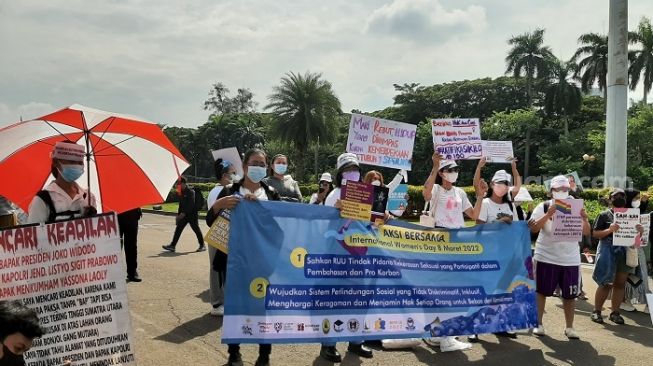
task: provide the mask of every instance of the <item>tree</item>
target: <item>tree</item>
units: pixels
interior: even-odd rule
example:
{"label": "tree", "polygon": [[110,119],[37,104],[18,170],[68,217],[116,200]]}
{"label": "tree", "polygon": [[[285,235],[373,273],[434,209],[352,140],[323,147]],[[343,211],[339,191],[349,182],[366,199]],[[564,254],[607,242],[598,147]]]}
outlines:
{"label": "tree", "polygon": [[532,105],[533,95],[532,88],[534,77],[540,78],[547,74],[548,69],[547,61],[553,57],[551,49],[547,46],[543,46],[543,41],[544,29],[537,29],[531,33],[525,33],[521,35],[515,36],[508,40],[508,44],[512,46],[505,60],[507,64],[506,74],[513,73],[514,78],[518,78],[524,75],[526,79],[526,83],[529,107]]}
{"label": "tree", "polygon": [[270,103],[264,108],[271,110],[273,122],[271,132],[273,136],[279,138],[282,142],[294,145],[299,153],[297,161],[297,175],[301,180],[304,176],[306,153],[310,144],[319,141],[323,142],[332,141],[334,137],[334,123],[339,115],[342,114],[340,101],[332,89],[331,83],[322,79],[322,75],[318,73],[297,74],[290,72],[283,77],[279,86],[274,87],[273,92],[268,98]]}
{"label": "tree", "polygon": [[209,98],[204,103],[204,109],[211,111],[211,115],[222,115],[231,114],[250,113],[255,111],[257,104],[253,99],[253,94],[248,88],[238,88],[236,97],[229,97],[228,95],[230,91],[223,83],[219,82],[212,85],[212,87],[208,94]]}
{"label": "tree", "polygon": [[549,116],[559,120],[562,118],[564,125],[564,133],[567,138],[569,134],[569,116],[579,111],[581,104],[582,98],[580,90],[576,84],[573,76],[578,68],[576,64],[571,61],[566,62],[556,59],[552,63],[549,84],[546,88],[545,93],[545,111]]}
{"label": "tree", "polygon": [[578,68],[575,76],[580,78],[580,84],[583,92],[589,92],[595,82],[603,93],[605,99],[607,99],[607,78],[608,56],[608,36],[595,33],[588,33],[580,36],[578,41],[581,45],[577,50],[572,57],[572,61],[578,64]]}
{"label": "tree", "polygon": [[641,49],[637,50],[631,50],[629,53],[630,64],[629,68],[630,84],[630,89],[634,91],[643,75],[643,85],[644,89],[643,98],[643,103],[647,104],[647,97],[653,85],[653,28],[649,18],[643,17],[638,26],[637,32],[633,32],[629,33],[629,43],[641,45]]}

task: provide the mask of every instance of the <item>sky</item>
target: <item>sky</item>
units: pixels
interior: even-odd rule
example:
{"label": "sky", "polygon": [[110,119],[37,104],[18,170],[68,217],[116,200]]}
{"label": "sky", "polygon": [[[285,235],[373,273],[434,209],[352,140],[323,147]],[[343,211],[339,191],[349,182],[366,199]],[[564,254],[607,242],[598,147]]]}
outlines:
{"label": "sky", "polygon": [[[0,0],[0,126],[37,117],[75,103],[118,113],[135,115],[166,125],[196,127],[207,121],[208,112],[201,108],[213,83],[222,82],[234,93],[239,88],[250,88],[262,112],[274,87],[286,73],[318,72],[332,84],[344,110],[374,111],[393,105],[394,84],[415,83],[430,85],[458,80],[502,76],[510,37],[541,27],[546,29],[545,41],[561,59],[569,59],[577,47],[578,35],[589,32],[608,33],[608,0],[312,0],[65,0]],[[653,17],[653,0],[630,0],[629,5],[629,28],[634,30],[641,16]],[[642,87],[628,95],[631,99],[641,100]]]}

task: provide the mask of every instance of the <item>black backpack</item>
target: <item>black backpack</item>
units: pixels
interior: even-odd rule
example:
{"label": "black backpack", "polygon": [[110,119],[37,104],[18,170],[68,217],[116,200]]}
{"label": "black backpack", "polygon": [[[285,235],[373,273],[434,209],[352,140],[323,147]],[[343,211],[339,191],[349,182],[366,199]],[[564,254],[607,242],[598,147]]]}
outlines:
{"label": "black backpack", "polygon": [[204,210],[203,209],[206,203],[203,196],[202,191],[199,187],[193,187],[194,197],[194,202],[195,210],[198,211]]}
{"label": "black backpack", "polygon": [[51,223],[55,222],[57,217],[61,217],[73,219],[75,215],[80,213],[80,211],[72,211],[70,210],[62,212],[57,212],[55,208],[54,204],[49,192],[45,190],[41,190],[36,194],[45,204],[49,210],[49,215],[46,223]]}

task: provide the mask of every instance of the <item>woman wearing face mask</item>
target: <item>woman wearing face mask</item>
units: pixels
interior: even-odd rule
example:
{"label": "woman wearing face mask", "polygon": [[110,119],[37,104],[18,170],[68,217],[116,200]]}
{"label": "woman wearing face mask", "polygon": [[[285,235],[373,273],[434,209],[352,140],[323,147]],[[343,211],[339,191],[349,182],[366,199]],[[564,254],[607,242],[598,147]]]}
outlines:
{"label": "woman wearing face mask", "polygon": [[[220,211],[226,209],[232,209],[236,207],[242,198],[253,201],[258,200],[281,200],[275,189],[262,182],[267,173],[267,158],[265,152],[259,149],[252,149],[245,153],[243,164],[243,169],[245,177],[229,186],[223,188],[220,192],[216,201],[211,205],[206,218],[207,225],[211,226],[217,218]],[[241,357],[239,344],[228,344],[228,350],[229,356],[227,365],[232,366],[242,366],[243,362]],[[271,344],[259,344],[259,356],[254,366],[264,366],[269,365],[269,358],[271,351]],[[221,251],[217,251],[215,257],[214,267],[218,272],[222,273],[222,278],[225,279],[227,264],[227,255]]]}
{"label": "woman wearing face mask", "polygon": [[635,269],[626,265],[626,247],[620,246],[613,246],[613,233],[617,232],[619,228],[614,219],[614,208],[626,208],[626,195],[623,189],[615,188],[610,196],[613,209],[609,209],[601,213],[597,218],[594,227],[593,236],[599,239],[599,243],[593,275],[593,279],[599,286],[595,295],[595,308],[591,315],[591,320],[602,325],[604,321],[601,311],[609,293],[612,289],[610,320],[617,324],[624,324],[624,320],[619,313],[619,307],[624,297],[625,284],[629,275]]}
{"label": "woman wearing face mask", "polygon": [[[551,180],[549,193],[553,199],[540,203],[533,211],[529,224],[531,232],[539,234],[536,241],[534,259],[538,313],[538,324],[533,333],[538,336],[546,335],[543,323],[543,316],[547,297],[552,297],[556,289],[560,287],[566,326],[564,333],[568,339],[580,339],[573,327],[575,304],[575,299],[580,293],[580,253],[578,249],[578,242],[558,242],[552,237],[553,225],[553,217],[556,211],[555,200],[560,200],[572,198],[569,194],[570,187],[568,179],[562,175],[558,175]],[[585,210],[581,209],[581,215],[583,223],[583,235],[589,235],[591,229]]]}
{"label": "woman wearing face mask", "polygon": [[[356,155],[352,153],[343,153],[338,157],[336,167],[337,171],[335,179],[335,187],[327,197],[325,201],[325,206],[338,207],[340,199],[341,189],[348,181],[360,181],[361,177],[361,171],[358,159]],[[320,352],[320,356],[324,359],[331,362],[338,363],[342,362],[342,357],[336,347],[336,343],[322,343]],[[369,358],[373,358],[373,351],[361,342],[350,342],[348,346],[348,351],[356,354],[362,357]]]}
{"label": "woman wearing face mask", "polygon": [[[632,302],[633,298],[640,304],[647,304],[646,298],[646,294],[650,292],[648,281],[647,265],[644,247],[639,246],[638,251],[638,260],[639,264],[635,269],[634,274],[637,278],[642,279],[641,283],[636,286],[631,285],[630,280],[625,283],[625,296],[624,301],[620,304],[620,309],[628,312],[637,311]],[[648,196],[635,189],[626,189],[626,208],[634,208],[640,210],[640,214],[644,214],[648,205]],[[648,304],[642,312],[649,313]],[[649,238],[642,238],[646,240]]]}
{"label": "woman wearing face mask", "polygon": [[[477,200],[473,207],[465,192],[460,188],[454,186],[458,178],[459,168],[454,160],[445,160],[436,151],[432,157],[433,167],[423,189],[423,196],[426,202],[430,202],[431,215],[435,218],[435,226],[451,229],[456,229],[465,227],[465,214],[474,221],[478,218],[482,200],[485,195],[486,188],[479,184],[475,186]],[[439,343],[441,351],[445,352],[469,349],[472,345],[455,339],[455,337],[444,337],[440,338],[430,338],[430,342]]]}
{"label": "woman wearing face mask", "polygon": [[312,204],[324,205],[326,198],[334,188],[333,186],[331,174],[327,172],[321,174],[319,182],[319,187],[318,192],[313,194],[310,199],[309,203]]}
{"label": "woman wearing face mask", "polygon": [[280,196],[282,200],[293,202],[302,202],[303,200],[298,184],[292,177],[290,174],[286,174],[289,162],[288,158],[285,155],[279,154],[274,156],[271,162],[270,172],[270,176],[264,179],[264,183],[274,188]]}
{"label": "woman wearing face mask", "polygon": [[[94,196],[75,182],[84,174],[85,147],[71,142],[57,142],[52,153],[51,174],[55,179],[43,190],[37,193],[29,207],[28,223],[47,223],[75,217],[89,216],[96,213],[96,201]],[[91,199],[89,204],[89,193]]]}
{"label": "woman wearing face mask", "polygon": [[[210,315],[215,316],[222,316],[224,313],[224,305],[223,307],[224,293],[223,289],[224,283],[224,273],[215,270],[213,264],[218,250],[209,244],[208,249],[210,262],[209,281],[210,286],[209,290],[210,294],[210,300],[212,305]],[[232,184],[237,178],[235,168],[231,162],[221,159],[217,159],[214,163],[214,170],[218,182],[215,187],[211,190],[207,198],[207,207],[212,207],[221,191],[226,187]]]}
{"label": "woman wearing face mask", "polygon": [[33,340],[44,335],[45,331],[40,325],[36,311],[28,308],[19,301],[14,300],[8,301],[0,301],[0,341],[2,345],[0,348],[0,366],[19,366],[26,365],[23,356],[31,347]]}

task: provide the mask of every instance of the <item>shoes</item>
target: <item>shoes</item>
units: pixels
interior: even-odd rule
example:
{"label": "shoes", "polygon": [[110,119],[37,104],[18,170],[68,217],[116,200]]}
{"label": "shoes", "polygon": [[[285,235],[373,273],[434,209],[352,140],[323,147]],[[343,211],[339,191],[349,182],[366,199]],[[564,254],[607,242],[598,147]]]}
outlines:
{"label": "shoes", "polygon": [[603,317],[599,311],[593,311],[590,317],[593,322],[600,324],[604,324],[604,320]]}
{"label": "shoes", "polygon": [[223,316],[224,314],[224,305],[220,304],[222,305],[220,305],[216,307],[215,306],[211,308],[210,315],[213,316]]}
{"label": "shoes", "polygon": [[577,297],[578,300],[588,300],[588,298],[584,292],[581,292]]}
{"label": "shoes", "polygon": [[269,366],[270,364],[269,356],[265,355],[266,356],[260,355],[259,356],[254,365],[255,366]]}
{"label": "shoes", "polygon": [[206,251],[206,247],[203,243],[202,245],[200,245],[196,251],[197,252],[202,252]]}
{"label": "shoes", "polygon": [[136,273],[132,275],[128,275],[126,280],[128,281],[126,282],[142,282],[142,280],[139,276],[138,273]]}
{"label": "shoes", "polygon": [[456,340],[455,337],[443,337],[440,341],[440,348],[441,352],[449,352],[461,350],[466,350],[472,348],[472,344]]}
{"label": "shoes", "polygon": [[627,300],[620,304],[620,310],[622,310],[628,312],[632,312],[636,311],[636,308],[632,305],[631,301]]}
{"label": "shoes", "polygon": [[340,353],[338,351],[335,346],[322,346],[320,352],[320,357],[321,357],[326,360],[334,363],[338,363],[342,362],[342,358]]}
{"label": "shoes", "polygon": [[175,246],[169,245],[165,245],[161,247],[163,248],[163,249],[173,253],[176,251]]}
{"label": "shoes", "polygon": [[616,324],[623,325],[625,322],[623,318],[621,316],[619,312],[615,311],[613,311],[609,316],[609,320],[615,323]]}
{"label": "shoes", "polygon": [[565,336],[569,339],[581,339],[573,328],[566,328],[564,332]]}
{"label": "shoes", "polygon": [[544,326],[541,324],[537,326],[539,327],[534,328],[533,333],[535,335],[541,337],[546,335],[546,332]]}
{"label": "shoes", "polygon": [[469,336],[468,337],[468,341],[472,343],[478,343],[480,340],[478,334],[474,334]]}
{"label": "shoes", "polygon": [[363,344],[359,343],[349,343],[348,348],[348,352],[351,352],[361,357],[368,358],[372,358],[373,356],[373,351],[368,347]]}
{"label": "shoes", "polygon": [[517,333],[512,331],[507,331],[503,332],[499,332],[495,333],[496,336],[507,337],[507,338],[516,339],[517,337]]}
{"label": "shoes", "polygon": [[227,366],[244,366],[241,355],[240,353],[237,353],[233,354],[229,354],[228,363],[227,361]]}

